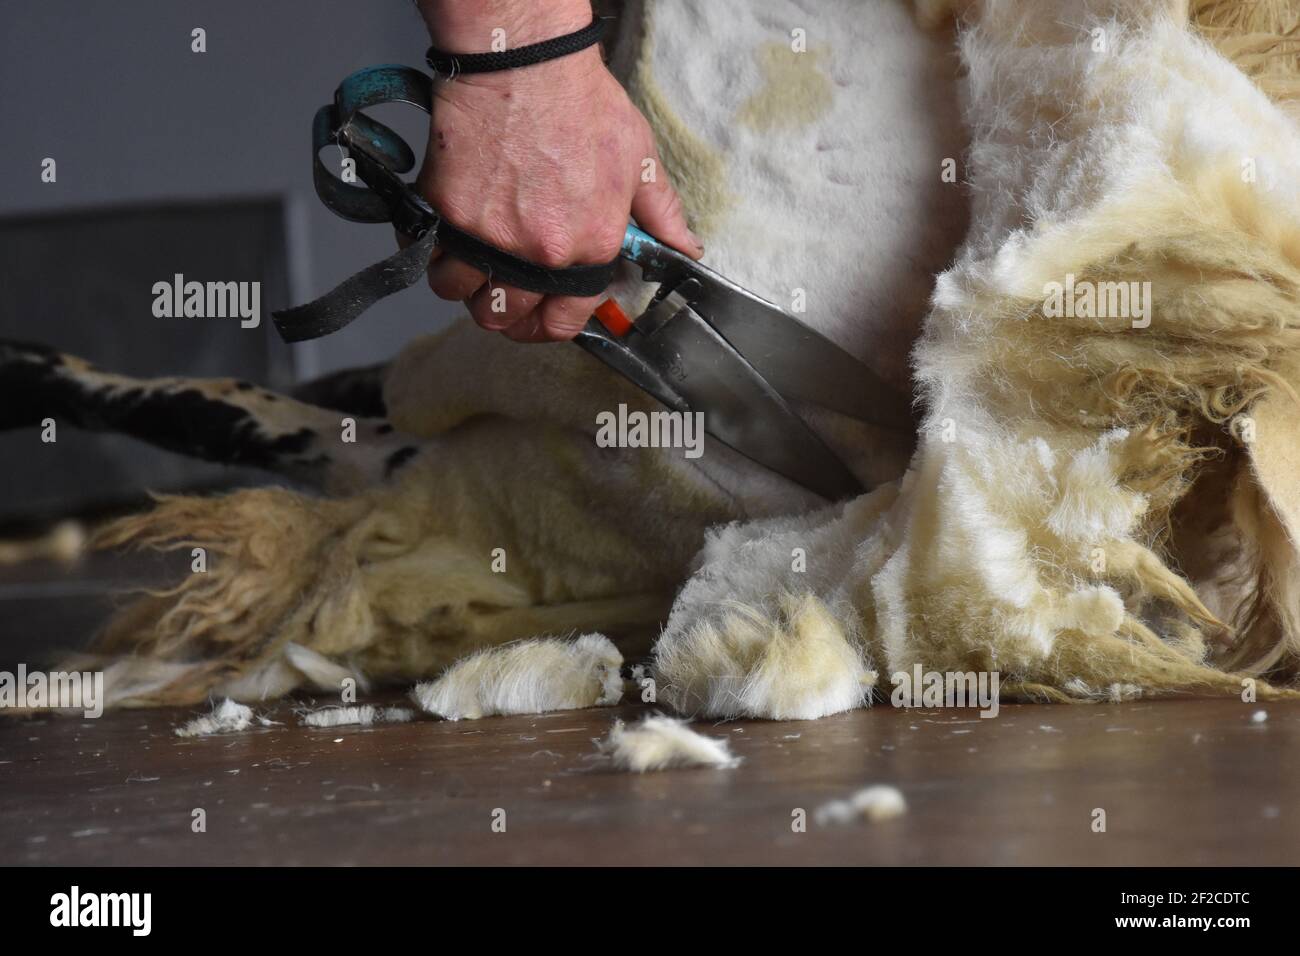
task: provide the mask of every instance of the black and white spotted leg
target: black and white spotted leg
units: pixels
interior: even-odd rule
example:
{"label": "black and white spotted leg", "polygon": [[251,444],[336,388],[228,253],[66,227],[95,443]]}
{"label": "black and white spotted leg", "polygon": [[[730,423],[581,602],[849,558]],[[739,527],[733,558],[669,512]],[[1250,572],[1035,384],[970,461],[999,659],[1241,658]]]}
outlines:
{"label": "black and white spotted leg", "polygon": [[[417,452],[417,442],[396,432],[384,418],[322,407],[277,394],[240,380],[172,377],[139,379],[104,371],[83,360],[43,346],[0,340],[0,429],[37,427],[47,418],[79,428],[124,433],[158,447],[205,460],[267,469],[332,493],[348,492],[384,480]],[[383,409],[375,391],[353,389],[359,407]],[[367,377],[377,389],[378,371]],[[320,385],[317,393],[329,395],[329,389]]]}
{"label": "black and white spotted leg", "polygon": [[388,362],[377,365],[340,370],[303,383],[294,387],[290,394],[294,399],[307,404],[352,415],[379,419],[386,418],[387,412],[383,392],[383,379],[389,367]]}

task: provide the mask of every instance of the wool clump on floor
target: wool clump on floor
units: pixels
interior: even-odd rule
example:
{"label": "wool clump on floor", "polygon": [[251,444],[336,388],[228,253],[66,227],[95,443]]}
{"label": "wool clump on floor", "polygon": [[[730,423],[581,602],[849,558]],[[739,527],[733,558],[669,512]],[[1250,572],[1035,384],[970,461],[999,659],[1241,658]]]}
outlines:
{"label": "wool clump on floor", "polygon": [[239,732],[247,729],[256,723],[262,726],[269,726],[273,723],[267,718],[254,715],[250,707],[227,698],[215,706],[210,714],[196,718],[181,727],[175,729],[176,735],[182,737],[196,737],[227,733]]}
{"label": "wool clump on floor", "polygon": [[424,711],[449,720],[472,719],[495,715],[526,714],[618,704],[623,695],[622,655],[606,636],[588,633],[573,640],[555,639],[534,639],[483,650],[455,663],[438,679],[416,685],[410,696]]}
{"label": "wool clump on floor", "polygon": [[381,707],[368,705],[327,707],[302,715],[300,722],[305,726],[323,728],[354,725],[368,726],[378,723],[403,723],[411,721],[415,713],[408,708],[392,707]]}
{"label": "wool clump on floor", "polygon": [[907,803],[901,791],[892,785],[872,785],[857,792],[848,799],[828,802],[815,810],[814,819],[819,825],[836,824],[845,824],[864,819],[874,823],[902,816],[907,812]]}
{"label": "wool clump on floor", "polygon": [[619,768],[637,773],[674,768],[707,766],[725,768],[736,767],[741,759],[732,754],[727,740],[707,737],[692,729],[687,721],[652,714],[629,729],[622,720],[616,721],[607,738],[598,744],[600,751],[610,756]]}

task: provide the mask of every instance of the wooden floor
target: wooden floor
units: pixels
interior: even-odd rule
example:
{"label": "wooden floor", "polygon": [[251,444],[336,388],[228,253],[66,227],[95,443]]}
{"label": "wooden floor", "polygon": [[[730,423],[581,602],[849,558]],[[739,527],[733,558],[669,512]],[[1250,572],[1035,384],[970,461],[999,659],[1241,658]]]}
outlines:
{"label": "wooden floor", "polygon": [[[35,864],[315,864],[544,863],[571,864],[1298,864],[1300,856],[1300,705],[1191,700],[1084,706],[1004,706],[996,719],[979,719],[974,711],[905,711],[882,706],[812,722],[702,723],[701,731],[728,739],[745,762],[734,770],[694,769],[635,775],[615,771],[594,747],[616,717],[632,720],[649,709],[640,705],[538,716],[322,730],[298,726],[290,703],[264,710],[278,725],[234,735],[182,740],[173,732],[192,712],[130,710],[94,720],[59,718],[18,719],[0,714],[0,862]],[[98,555],[69,570],[34,564],[0,570],[0,669],[41,665],[56,646],[78,647],[111,608],[121,587],[163,581],[170,569],[144,557]],[[813,819],[817,807],[874,783],[894,784],[905,793],[910,812],[890,822],[821,827]],[[192,833],[193,810],[206,811],[206,833]],[[1096,808],[1106,811],[1106,833],[1091,830]],[[793,813],[803,809],[808,831],[792,832]],[[505,811],[505,833],[491,828],[497,809]]]}
{"label": "wooden floor", "polygon": [[[1300,863],[1300,705],[1253,706],[1230,701],[1178,701],[1085,706],[1005,706],[994,720],[966,711],[905,711],[883,706],[813,722],[703,724],[703,731],[728,738],[744,762],[737,770],[693,769],[634,775],[613,770],[593,745],[617,715],[632,720],[648,708],[636,706],[456,723],[429,721],[366,728],[307,729],[283,706],[269,716],[287,723],[232,735],[183,740],[172,733],[190,712],[118,712],[99,719],[0,720],[0,861],[35,864],[1229,864]],[[816,807],[872,783],[893,783],[905,793],[910,812],[889,822],[819,826],[812,820]],[[807,833],[792,833],[792,813],[800,807],[809,815]],[[191,832],[192,810],[206,811],[207,832]],[[1092,832],[1094,808],[1106,810],[1106,833]],[[497,809],[505,811],[505,833],[491,827]],[[1250,719],[1261,708],[1269,715],[1262,725]]]}

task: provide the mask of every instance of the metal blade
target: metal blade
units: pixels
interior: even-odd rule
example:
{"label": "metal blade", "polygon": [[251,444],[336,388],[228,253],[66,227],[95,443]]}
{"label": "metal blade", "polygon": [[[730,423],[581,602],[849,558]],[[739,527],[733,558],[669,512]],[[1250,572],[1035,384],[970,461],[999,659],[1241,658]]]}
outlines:
{"label": "metal blade", "polygon": [[638,319],[631,336],[638,336],[634,348],[652,366],[658,368],[677,394],[683,397],[693,412],[702,412],[705,431],[742,454],[829,499],[838,500],[864,491],[858,480],[789,407],[778,392],[738,352],[676,294],[671,294]]}
{"label": "metal blade", "polygon": [[633,259],[642,265],[645,279],[662,282],[657,299],[693,280],[699,285],[683,296],[785,398],[811,402],[864,421],[908,432],[915,428],[908,398],[888,386],[878,375],[832,341],[769,302],[671,248],[656,242],[653,251]]}
{"label": "metal blade", "polygon": [[574,340],[580,346],[618,373],[671,409],[684,413],[690,410],[684,398],[676,393],[659,369],[655,368],[634,346],[641,340],[634,330],[624,338],[619,338],[611,333],[593,316]]}
{"label": "metal blade", "polygon": [[723,284],[702,280],[702,293],[693,306],[709,318],[712,325],[785,397],[813,403],[880,426],[910,431],[914,425],[907,398],[890,387],[874,372],[830,340],[769,303],[721,279]]}

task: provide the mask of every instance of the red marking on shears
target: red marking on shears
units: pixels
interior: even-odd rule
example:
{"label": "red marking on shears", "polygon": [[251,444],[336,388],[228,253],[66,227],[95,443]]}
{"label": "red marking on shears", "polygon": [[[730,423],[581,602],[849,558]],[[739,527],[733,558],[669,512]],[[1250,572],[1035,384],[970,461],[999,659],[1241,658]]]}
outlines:
{"label": "red marking on shears", "polygon": [[608,298],[594,309],[595,316],[608,331],[616,337],[621,337],[631,330],[633,324],[618,304],[613,298]]}

